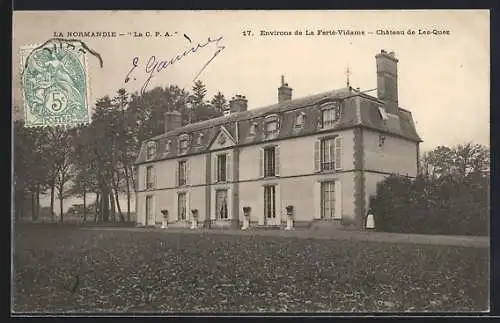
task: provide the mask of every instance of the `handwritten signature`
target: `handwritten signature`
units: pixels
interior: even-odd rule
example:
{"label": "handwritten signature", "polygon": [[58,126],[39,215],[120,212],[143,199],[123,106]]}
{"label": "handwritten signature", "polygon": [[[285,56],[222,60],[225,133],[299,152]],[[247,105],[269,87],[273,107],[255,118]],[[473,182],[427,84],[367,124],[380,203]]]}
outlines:
{"label": "handwritten signature", "polygon": [[[205,63],[196,75],[193,81],[195,81],[207,66],[212,62],[214,58],[222,52],[226,47],[218,43],[224,38],[222,36],[214,39],[211,39],[209,36],[207,41],[203,43],[199,43],[195,46],[194,46],[180,54],[170,59],[162,59],[158,58],[154,55],[149,58],[145,66],[145,71],[148,75],[141,89],[141,94],[144,94],[151,80],[155,75],[170,66],[192,53],[197,53],[199,49],[203,48],[208,45],[214,43],[216,50],[213,54],[211,58]],[[127,83],[131,80],[133,71],[139,67],[139,57],[135,56],[132,60],[132,67],[127,74],[125,78],[125,83]]]}

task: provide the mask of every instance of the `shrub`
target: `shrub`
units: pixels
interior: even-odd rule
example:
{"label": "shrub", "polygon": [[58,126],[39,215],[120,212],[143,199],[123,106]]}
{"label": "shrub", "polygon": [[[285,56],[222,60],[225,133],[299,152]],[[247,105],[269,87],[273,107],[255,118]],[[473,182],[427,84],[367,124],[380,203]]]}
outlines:
{"label": "shrub", "polygon": [[375,214],[376,228],[380,231],[410,233],[446,234],[467,235],[488,235],[489,201],[489,179],[480,176],[472,175],[463,178],[459,178],[451,176],[445,176],[435,179],[427,177],[419,177],[414,180],[401,176],[391,175],[377,185],[377,195],[370,198],[370,207]]}

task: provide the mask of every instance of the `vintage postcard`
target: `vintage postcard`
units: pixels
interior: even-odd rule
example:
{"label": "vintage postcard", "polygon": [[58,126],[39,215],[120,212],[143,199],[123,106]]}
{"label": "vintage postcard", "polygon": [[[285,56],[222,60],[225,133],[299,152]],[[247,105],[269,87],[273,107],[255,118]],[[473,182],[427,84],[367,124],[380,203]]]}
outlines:
{"label": "vintage postcard", "polygon": [[364,313],[489,312],[490,90],[489,10],[348,11],[19,11],[13,13],[13,190],[12,314],[22,315],[82,313],[86,315],[104,313],[124,314],[229,313]]}

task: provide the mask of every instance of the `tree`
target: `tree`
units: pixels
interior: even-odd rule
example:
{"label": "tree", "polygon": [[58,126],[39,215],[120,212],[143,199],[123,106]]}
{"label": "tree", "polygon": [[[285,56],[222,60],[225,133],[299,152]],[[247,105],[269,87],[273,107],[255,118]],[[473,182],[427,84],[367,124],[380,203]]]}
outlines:
{"label": "tree", "polygon": [[60,205],[60,222],[63,223],[64,213],[64,199],[69,196],[66,191],[67,187],[74,175],[72,172],[73,170],[73,159],[74,148],[73,144],[75,135],[76,135],[75,130],[66,130],[60,127],[53,130],[62,132],[62,135],[57,137],[59,141],[55,143],[56,150],[53,162],[55,165],[55,186],[58,192],[58,197]]}
{"label": "tree", "polygon": [[15,216],[18,220],[24,216],[24,209],[29,182],[29,166],[32,151],[29,146],[30,139],[24,126],[23,121],[14,121],[14,145],[13,149],[14,183],[14,206]]}
{"label": "tree", "polygon": [[200,106],[203,105],[204,101],[207,91],[206,86],[201,80],[197,80],[194,84],[192,88],[191,102],[196,106]]}
{"label": "tree", "polygon": [[423,155],[421,163],[421,171],[423,175],[435,178],[448,175],[456,176],[463,178],[473,172],[478,172],[489,176],[489,149],[482,145],[468,142],[468,143],[458,145],[453,147],[439,146],[433,150],[425,153]]}
{"label": "tree", "polygon": [[375,215],[378,229],[385,231],[458,234],[475,235],[484,235],[488,234],[489,198],[489,149],[481,145],[468,143],[450,147],[441,146],[423,155],[422,172],[414,181],[398,176],[390,176],[377,185],[377,197],[372,200],[375,210]]}
{"label": "tree", "polygon": [[454,149],[454,162],[455,166],[454,168],[461,178],[465,177],[472,173],[479,173],[484,174],[489,173],[490,166],[489,163],[490,156],[489,155],[489,149],[483,145],[466,142],[468,143],[457,145]]}
{"label": "tree", "polygon": [[[208,101],[205,101],[206,92],[207,92],[205,84],[200,80],[195,82],[192,88],[192,94],[190,94],[187,100],[187,105],[188,123],[194,123],[218,117],[222,115],[222,110],[220,110]],[[220,105],[222,104],[223,95],[219,92],[222,95],[217,97],[216,103]]]}
{"label": "tree", "polygon": [[227,106],[227,101],[224,95],[219,91],[217,94],[215,94],[210,103],[211,103],[214,108],[218,113],[223,114],[224,110],[226,110]]}
{"label": "tree", "polygon": [[91,146],[91,139],[92,135],[88,126],[82,125],[77,128],[77,134],[75,138],[74,147],[75,151],[73,155],[74,157],[73,163],[74,165],[74,184],[71,192],[72,194],[83,198],[83,222],[86,222],[87,218],[87,194],[92,192],[97,194],[99,189],[96,174],[97,170],[96,157]]}
{"label": "tree", "polygon": [[115,170],[116,179],[115,184],[115,195],[119,213],[122,218],[121,206],[120,208],[118,193],[121,186],[121,177],[123,177],[125,182],[125,187],[127,198],[127,221],[130,222],[131,196],[130,187],[133,182],[131,176],[133,172],[131,171],[135,157],[135,151],[131,151],[129,147],[134,146],[135,142],[132,129],[133,125],[127,122],[127,110],[132,96],[127,93],[125,89],[119,89],[112,103],[116,106],[118,120],[117,125],[117,136],[118,138],[117,157],[120,167]]}

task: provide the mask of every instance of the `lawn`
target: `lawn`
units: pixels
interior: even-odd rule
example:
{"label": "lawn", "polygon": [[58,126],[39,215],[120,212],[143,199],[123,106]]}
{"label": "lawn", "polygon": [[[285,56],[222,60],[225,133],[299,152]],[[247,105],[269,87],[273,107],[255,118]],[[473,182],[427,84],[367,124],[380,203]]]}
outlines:
{"label": "lawn", "polygon": [[[102,231],[44,225],[30,226],[17,230],[15,235],[13,311],[18,312],[273,312],[361,312],[488,311],[489,269],[489,251],[485,248],[474,248],[332,240],[319,240],[262,236],[258,237],[210,234],[191,234],[131,231]],[[80,283],[73,293],[70,291],[77,275]]]}

